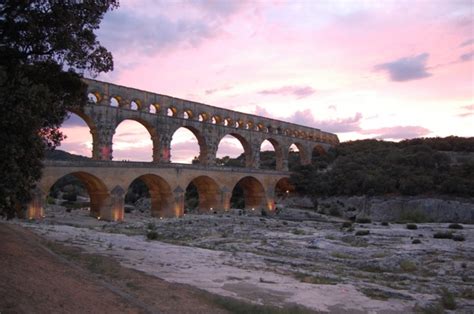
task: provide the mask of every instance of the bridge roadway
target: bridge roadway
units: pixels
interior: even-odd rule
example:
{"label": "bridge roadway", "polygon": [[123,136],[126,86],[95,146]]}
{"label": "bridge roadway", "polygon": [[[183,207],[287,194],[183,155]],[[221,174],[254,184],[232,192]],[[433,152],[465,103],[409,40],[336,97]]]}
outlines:
{"label": "bridge roadway", "polygon": [[149,189],[151,200],[151,215],[157,217],[181,217],[184,213],[185,190],[192,181],[197,188],[199,196],[198,211],[225,211],[229,209],[233,189],[238,185],[244,190],[245,208],[259,210],[263,209],[271,213],[275,208],[275,195],[277,191],[286,191],[292,188],[288,181],[290,172],[247,168],[235,168],[193,164],[110,161],[61,161],[45,160],[44,164],[43,175],[33,192],[33,198],[28,206],[27,215],[28,219],[38,219],[44,217],[44,206],[51,187],[61,178],[69,174],[78,178],[85,186],[90,196],[90,203],[91,215],[98,218],[111,221],[120,221],[126,219],[124,209],[124,198],[130,184],[136,179],[141,179]]}

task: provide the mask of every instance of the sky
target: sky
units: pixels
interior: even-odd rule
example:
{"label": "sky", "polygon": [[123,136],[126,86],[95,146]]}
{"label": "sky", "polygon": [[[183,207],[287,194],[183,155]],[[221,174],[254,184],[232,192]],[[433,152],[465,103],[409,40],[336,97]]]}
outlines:
{"label": "sky", "polygon": [[[96,79],[225,108],[279,119],[313,127],[337,134],[340,141],[373,138],[398,141],[406,138],[444,136],[474,136],[474,2],[450,0],[373,1],[303,0],[290,1],[196,0],[192,1],[122,0],[119,8],[106,14],[97,33],[99,41],[114,55],[114,71],[99,75]],[[151,160],[151,142],[146,130],[136,122],[126,121],[119,125],[114,137],[114,159]],[[62,127],[68,137],[59,149],[90,156],[91,137],[85,124],[74,114]],[[197,142],[188,130],[180,128],[172,138],[172,162],[188,162],[199,153]],[[239,155],[243,150],[237,139],[226,139],[219,146],[218,157]],[[265,143],[263,150],[272,149],[271,144]]]}

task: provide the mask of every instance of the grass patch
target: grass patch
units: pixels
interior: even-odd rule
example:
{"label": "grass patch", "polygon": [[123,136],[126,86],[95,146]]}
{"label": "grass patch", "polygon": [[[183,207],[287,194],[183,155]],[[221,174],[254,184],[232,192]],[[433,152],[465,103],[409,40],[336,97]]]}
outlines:
{"label": "grass patch", "polygon": [[340,252],[332,252],[331,255],[333,257],[341,259],[352,259],[352,255],[346,253]]}
{"label": "grass patch", "polygon": [[451,293],[448,289],[444,288],[443,288],[441,292],[441,299],[440,301],[442,305],[445,309],[451,310],[455,310],[457,306],[454,294]]}
{"label": "grass patch", "polygon": [[352,222],[348,221],[346,221],[342,223],[342,228],[348,228],[352,227]]}
{"label": "grass patch", "polygon": [[415,223],[430,222],[429,220],[424,213],[418,211],[408,210],[403,210],[400,215],[400,221],[405,222]]}
{"label": "grass patch", "polygon": [[409,223],[411,224],[407,224],[406,227],[406,228],[410,230],[414,230],[418,229],[418,226],[415,224]]}
{"label": "grass patch", "polygon": [[452,239],[455,241],[465,241],[465,237],[462,235],[453,235]]}
{"label": "grass patch", "polygon": [[293,229],[292,232],[294,235],[304,235],[306,234],[304,230],[300,229]]}
{"label": "grass patch", "polygon": [[360,230],[356,231],[355,235],[358,236],[365,236],[370,234],[370,231],[368,230]]}
{"label": "grass patch", "polygon": [[371,223],[371,219],[369,218],[358,218],[357,217],[356,222],[362,224]]}
{"label": "grass patch", "polygon": [[414,239],[412,242],[412,244],[421,244],[421,240],[417,239]]}
{"label": "grass patch", "polygon": [[384,222],[381,223],[382,226],[389,226],[389,222],[384,221]]}
{"label": "grass patch", "polygon": [[313,284],[326,285],[332,285],[337,284],[337,281],[333,279],[326,277],[316,276],[298,272],[294,274],[295,279],[299,280],[300,282]]}
{"label": "grass patch", "polygon": [[417,270],[417,266],[416,265],[413,261],[407,260],[403,260],[399,262],[400,269],[404,272],[413,272]]}
{"label": "grass patch", "polygon": [[433,235],[433,237],[436,239],[452,239],[453,237],[453,233],[451,232],[438,232]]}
{"label": "grass patch", "polygon": [[149,230],[149,232],[148,230],[146,236],[148,240],[156,240],[160,237],[159,236],[157,232],[153,230]]}
{"label": "grass patch", "polygon": [[295,305],[290,305],[282,308],[266,305],[260,305],[248,303],[235,299],[228,297],[214,295],[209,297],[210,301],[233,314],[309,314],[314,312],[307,309],[303,307]]}
{"label": "grass patch", "polygon": [[363,293],[363,294],[372,299],[385,301],[389,299],[389,298],[385,292],[381,290],[372,288],[363,288],[359,290]]}
{"label": "grass patch", "polygon": [[450,229],[463,229],[463,226],[462,225],[457,223],[452,223],[454,224],[451,224],[447,227]]}

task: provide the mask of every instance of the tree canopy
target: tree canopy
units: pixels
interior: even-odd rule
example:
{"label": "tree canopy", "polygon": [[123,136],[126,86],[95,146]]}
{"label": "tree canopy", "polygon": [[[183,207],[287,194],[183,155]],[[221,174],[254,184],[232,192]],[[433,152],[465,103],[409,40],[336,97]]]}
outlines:
{"label": "tree canopy", "polygon": [[343,143],[331,149],[325,154],[321,154],[313,157],[313,164],[305,166],[300,166],[292,176],[292,180],[298,191],[304,194],[316,196],[357,195],[446,195],[469,197],[474,196],[474,138],[449,137],[445,138],[422,138],[403,141],[398,143],[373,140],[363,140]]}
{"label": "tree canopy", "polygon": [[69,110],[83,106],[87,103],[86,86],[81,79],[84,74],[94,75],[113,70],[113,61],[111,53],[99,43],[94,33],[106,12],[119,6],[117,1],[59,1],[49,0],[25,1],[5,0],[0,5],[0,127],[0,177],[0,214],[10,217],[14,214],[13,206],[27,203],[35,183],[41,177],[41,163],[45,149],[57,146],[63,137],[59,129]]}

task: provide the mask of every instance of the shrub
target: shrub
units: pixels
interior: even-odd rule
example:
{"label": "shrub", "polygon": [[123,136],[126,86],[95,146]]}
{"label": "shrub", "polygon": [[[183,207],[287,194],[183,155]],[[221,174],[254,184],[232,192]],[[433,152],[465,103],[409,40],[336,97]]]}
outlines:
{"label": "shrub", "polygon": [[70,202],[74,202],[77,201],[77,194],[73,192],[67,192],[69,193],[64,193],[62,197],[65,200]]}
{"label": "shrub", "polygon": [[359,230],[354,234],[357,236],[365,236],[370,234],[370,231],[368,230]]}
{"label": "shrub", "polygon": [[389,226],[389,223],[385,221],[380,224],[383,226]]}
{"label": "shrub", "polygon": [[55,198],[51,196],[48,196],[47,199],[47,204],[52,205],[56,204]]}
{"label": "shrub", "polygon": [[329,210],[329,215],[339,217],[341,216],[341,213],[338,208],[333,206],[333,208],[332,206]]}
{"label": "shrub", "polygon": [[358,223],[364,224],[367,223],[371,223],[371,219],[369,218],[357,218],[356,221]]}
{"label": "shrub", "polygon": [[450,229],[463,229],[463,226],[462,225],[457,223],[452,223],[454,224],[451,224],[447,227]]}
{"label": "shrub", "polygon": [[352,226],[352,222],[348,221],[344,222],[343,221],[342,228],[350,228]]}
{"label": "shrub", "polygon": [[156,230],[156,227],[155,223],[151,222],[149,224],[148,222],[147,229],[154,231],[152,230]]}
{"label": "shrub", "polygon": [[438,232],[433,235],[433,237],[437,239],[451,239],[453,238],[453,234],[450,232]]}
{"label": "shrub", "polygon": [[418,228],[416,224],[408,224],[407,223],[406,228],[410,230],[414,230],[418,229]]}
{"label": "shrub", "polygon": [[452,238],[454,241],[465,241],[465,237],[462,235],[453,235]]}
{"label": "shrub", "polygon": [[399,264],[401,270],[405,272],[413,272],[417,270],[417,266],[416,265],[413,261],[409,260],[401,260]]}
{"label": "shrub", "polygon": [[421,242],[422,241],[418,239],[414,239],[412,242],[412,244],[420,244]]}
{"label": "shrub", "polygon": [[157,240],[158,238],[158,233],[156,231],[152,230],[151,230],[149,231],[148,231],[146,235],[147,237],[147,239],[152,240]]}
{"label": "shrub", "polygon": [[455,310],[456,308],[456,303],[454,295],[448,290],[445,288],[443,288],[441,292],[441,303],[445,309],[451,310]]}
{"label": "shrub", "polygon": [[267,217],[266,216],[268,215],[266,211],[263,209],[261,211],[261,216]]}

